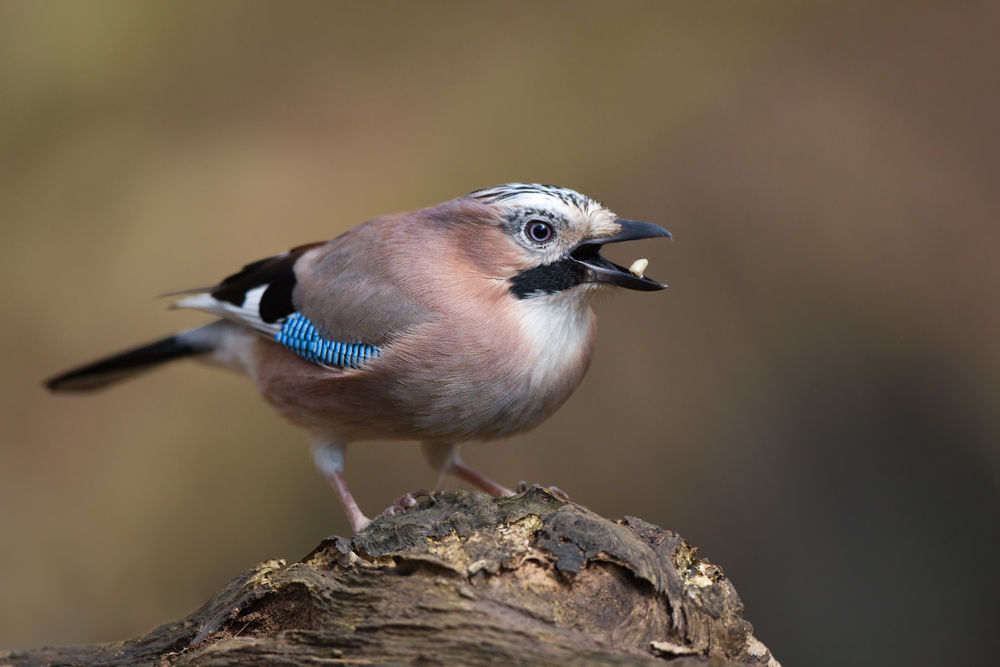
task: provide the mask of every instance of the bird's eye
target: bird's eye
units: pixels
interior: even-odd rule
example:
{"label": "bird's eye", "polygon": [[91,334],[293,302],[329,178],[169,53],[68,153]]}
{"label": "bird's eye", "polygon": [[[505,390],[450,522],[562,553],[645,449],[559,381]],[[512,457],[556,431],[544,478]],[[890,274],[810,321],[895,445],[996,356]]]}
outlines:
{"label": "bird's eye", "polygon": [[546,244],[554,238],[555,234],[553,227],[548,223],[537,220],[528,222],[524,229],[526,236],[533,242],[539,244]]}

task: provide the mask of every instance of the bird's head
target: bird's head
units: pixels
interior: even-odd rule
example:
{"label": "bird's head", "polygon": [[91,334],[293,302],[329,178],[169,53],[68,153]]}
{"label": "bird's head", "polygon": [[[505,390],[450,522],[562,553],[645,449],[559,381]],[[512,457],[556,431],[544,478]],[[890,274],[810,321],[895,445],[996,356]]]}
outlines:
{"label": "bird's head", "polygon": [[660,290],[667,286],[607,260],[600,253],[601,246],[609,243],[657,237],[672,237],[666,229],[653,224],[618,218],[614,213],[596,201],[572,190],[547,185],[512,183],[472,192],[465,198],[493,208],[499,218],[501,231],[511,246],[518,265],[516,272],[509,279],[511,294],[520,299],[558,293],[578,287],[617,286],[640,291]]}

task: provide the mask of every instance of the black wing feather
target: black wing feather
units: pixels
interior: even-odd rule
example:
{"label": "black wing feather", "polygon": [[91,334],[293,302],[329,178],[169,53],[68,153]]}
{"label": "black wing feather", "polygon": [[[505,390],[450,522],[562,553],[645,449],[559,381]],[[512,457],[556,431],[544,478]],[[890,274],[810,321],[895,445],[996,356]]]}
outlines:
{"label": "black wing feather", "polygon": [[236,306],[242,306],[249,291],[264,285],[269,285],[260,299],[259,313],[262,320],[267,323],[273,323],[282,318],[293,314],[296,310],[292,300],[293,292],[297,283],[294,271],[294,265],[301,256],[309,250],[323,244],[323,242],[299,246],[286,253],[254,262],[247,265],[239,272],[228,277],[209,292],[213,298],[230,303]]}

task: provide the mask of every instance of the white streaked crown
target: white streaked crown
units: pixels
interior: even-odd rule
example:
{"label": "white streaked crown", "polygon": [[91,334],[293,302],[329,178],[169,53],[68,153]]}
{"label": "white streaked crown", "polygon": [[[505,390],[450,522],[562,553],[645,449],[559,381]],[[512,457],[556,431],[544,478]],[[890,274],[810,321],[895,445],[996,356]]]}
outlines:
{"label": "white streaked crown", "polygon": [[591,238],[600,238],[614,235],[620,231],[616,215],[597,201],[573,190],[550,185],[523,183],[509,183],[471,192],[468,196],[486,204],[501,206],[533,207],[557,212],[577,225],[584,235]]}

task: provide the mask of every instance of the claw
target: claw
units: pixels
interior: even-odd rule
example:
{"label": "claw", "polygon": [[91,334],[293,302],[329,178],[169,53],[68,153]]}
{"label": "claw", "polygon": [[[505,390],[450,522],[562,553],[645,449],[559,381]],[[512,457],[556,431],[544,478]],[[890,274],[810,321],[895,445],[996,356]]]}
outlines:
{"label": "claw", "polygon": [[554,486],[551,486],[547,488],[553,495],[560,499],[564,501],[569,501],[570,499],[567,493],[562,490],[558,487]]}
{"label": "claw", "polygon": [[[567,493],[563,491],[558,487],[554,486],[551,486],[546,489],[560,500],[569,501],[570,499]],[[520,481],[516,487],[517,493],[524,493],[530,489],[528,488],[544,488],[537,484],[529,486],[526,481]]]}
{"label": "claw", "polygon": [[408,510],[418,506],[416,498],[424,496],[432,500],[435,500],[434,496],[429,492],[423,489],[417,489],[417,490],[404,494],[396,499],[391,506],[381,513],[378,517],[393,516],[403,514]]}

